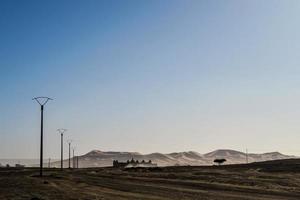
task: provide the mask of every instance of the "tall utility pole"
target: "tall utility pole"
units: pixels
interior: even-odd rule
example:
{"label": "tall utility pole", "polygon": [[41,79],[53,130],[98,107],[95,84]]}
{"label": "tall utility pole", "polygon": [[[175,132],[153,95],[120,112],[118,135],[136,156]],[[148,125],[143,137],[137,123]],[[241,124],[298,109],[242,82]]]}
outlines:
{"label": "tall utility pole", "polygon": [[248,149],[246,149],[246,162],[248,165]]}
{"label": "tall utility pole", "polygon": [[72,160],[73,162],[73,168],[75,168],[75,152],[74,154],[75,150],[75,147],[72,148],[73,154]]}
{"label": "tall utility pole", "polygon": [[77,159],[76,158],[77,162],[76,167],[79,168],[79,157],[78,156],[76,157]]}
{"label": "tall utility pole", "polygon": [[44,106],[49,100],[53,100],[51,98],[47,97],[36,97],[31,100],[35,100],[41,107],[41,136],[40,140],[41,138],[40,145],[40,176],[43,176],[43,116]]}
{"label": "tall utility pole", "polygon": [[61,170],[63,170],[63,135],[65,131],[66,133],[67,129],[59,128],[61,129],[57,129],[57,130],[61,135]]}
{"label": "tall utility pole", "polygon": [[48,163],[48,168],[52,167],[51,166],[51,158],[49,158]]}
{"label": "tall utility pole", "polygon": [[69,165],[68,167],[70,170],[71,166],[71,162],[70,164],[71,158],[71,146],[72,140],[68,140],[67,142],[69,146]]}

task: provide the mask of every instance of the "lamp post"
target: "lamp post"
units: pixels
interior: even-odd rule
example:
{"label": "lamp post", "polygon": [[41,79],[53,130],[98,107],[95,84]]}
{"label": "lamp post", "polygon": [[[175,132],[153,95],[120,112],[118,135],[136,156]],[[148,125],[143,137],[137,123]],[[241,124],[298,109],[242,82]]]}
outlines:
{"label": "lamp post", "polygon": [[40,140],[41,138],[40,145],[40,176],[43,176],[43,118],[44,106],[49,100],[53,100],[51,98],[47,97],[36,97],[31,100],[35,100],[38,104],[39,102],[39,104],[41,108],[41,136]]}

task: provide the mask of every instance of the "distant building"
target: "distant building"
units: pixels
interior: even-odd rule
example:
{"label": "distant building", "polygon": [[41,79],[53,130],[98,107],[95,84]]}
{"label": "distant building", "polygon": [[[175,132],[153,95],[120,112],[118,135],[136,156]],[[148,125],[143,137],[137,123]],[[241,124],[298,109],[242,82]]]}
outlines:
{"label": "distant building", "polygon": [[16,164],[15,167],[18,168],[24,168],[25,166],[26,165]]}
{"label": "distant building", "polygon": [[125,168],[126,164],[127,166],[129,161],[125,162],[120,162],[117,160],[113,160],[113,167],[116,168]]}
{"label": "distant building", "polygon": [[145,167],[157,167],[157,164],[152,163],[152,161],[150,160],[147,162],[143,160],[140,163],[138,160],[134,160],[133,158],[129,161],[128,159],[127,162],[119,162],[118,160],[114,160],[113,163],[113,167],[118,168],[128,168]]}

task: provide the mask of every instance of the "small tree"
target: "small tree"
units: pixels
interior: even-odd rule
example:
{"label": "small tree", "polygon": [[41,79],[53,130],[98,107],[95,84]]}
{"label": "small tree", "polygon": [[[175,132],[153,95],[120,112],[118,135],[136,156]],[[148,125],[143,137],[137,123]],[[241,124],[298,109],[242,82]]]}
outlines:
{"label": "small tree", "polygon": [[226,162],[226,159],[222,158],[223,159],[216,159],[213,161],[219,165],[219,166],[225,162]]}

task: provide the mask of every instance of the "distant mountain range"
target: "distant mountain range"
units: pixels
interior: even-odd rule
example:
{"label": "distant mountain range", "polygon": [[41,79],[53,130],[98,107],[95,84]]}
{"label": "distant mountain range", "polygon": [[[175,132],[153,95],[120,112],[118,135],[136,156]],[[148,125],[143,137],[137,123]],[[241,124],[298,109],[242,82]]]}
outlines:
{"label": "distant mountain range", "polygon": [[[193,151],[173,153],[166,154],[158,153],[145,154],[141,154],[137,152],[115,152],[111,151],[105,152],[97,150],[93,150],[86,154],[79,157],[79,167],[99,167],[112,166],[113,159],[124,162],[133,158],[133,159],[141,161],[143,160],[147,161],[150,160],[154,163],[156,163],[160,166],[173,166],[180,165],[178,166],[189,165],[193,166],[202,165],[213,165],[214,159],[219,158],[223,158],[227,159],[226,164],[235,164],[246,163],[246,154],[238,151],[226,149],[221,149],[209,153],[203,154],[198,153]],[[248,162],[256,162],[272,160],[278,160],[282,159],[297,158],[294,156],[284,155],[278,152],[269,152],[271,153],[255,154],[252,153],[248,154]],[[60,167],[60,162],[55,162],[50,165],[57,167]],[[68,160],[64,160],[64,167],[68,167]],[[72,160],[71,163],[72,166]]]}

